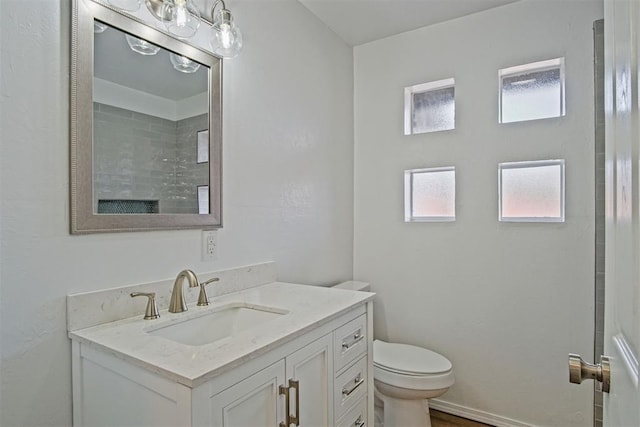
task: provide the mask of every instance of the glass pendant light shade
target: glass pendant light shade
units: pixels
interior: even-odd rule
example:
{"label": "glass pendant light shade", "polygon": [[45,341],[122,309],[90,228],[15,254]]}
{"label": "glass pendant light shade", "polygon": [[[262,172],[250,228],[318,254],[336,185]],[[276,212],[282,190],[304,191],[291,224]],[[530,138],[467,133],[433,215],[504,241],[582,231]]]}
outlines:
{"label": "glass pendant light shade", "polygon": [[201,23],[200,16],[197,8],[192,0],[165,0],[161,16],[165,29],[172,35],[181,39],[186,39],[195,35]]}
{"label": "glass pendant light shade", "polygon": [[160,49],[160,47],[153,44],[145,40],[140,39],[127,34],[125,35],[127,42],[129,46],[133,51],[138,53],[142,55],[153,55],[157,54]]}
{"label": "glass pendant light shade", "polygon": [[214,53],[225,58],[233,58],[238,55],[242,47],[243,42],[241,30],[236,26],[232,14],[226,9],[221,9],[215,16],[212,27],[210,41],[211,47]]}
{"label": "glass pendant light shade", "polygon": [[118,9],[129,12],[133,12],[139,9],[141,4],[141,0],[107,0],[108,4]]}
{"label": "glass pendant light shade", "polygon": [[189,74],[194,73],[200,68],[200,64],[185,57],[174,53],[170,53],[170,60],[174,68],[178,71]]}

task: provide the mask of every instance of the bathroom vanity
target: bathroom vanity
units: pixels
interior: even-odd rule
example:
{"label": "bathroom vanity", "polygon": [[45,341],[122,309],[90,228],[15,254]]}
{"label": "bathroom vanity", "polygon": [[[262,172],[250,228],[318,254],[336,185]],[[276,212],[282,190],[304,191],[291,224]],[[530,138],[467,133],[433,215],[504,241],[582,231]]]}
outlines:
{"label": "bathroom vanity", "polygon": [[[137,316],[86,327],[71,318],[81,316],[80,302],[69,301],[69,336],[72,340],[74,424],[78,426],[112,426],[125,425],[148,426],[261,426],[288,427],[292,425],[309,426],[363,426],[373,421],[372,328],[372,293],[273,282],[213,297],[211,305],[202,308],[189,303],[189,310],[182,313],[170,313],[160,309],[161,318],[154,320],[143,320],[143,310]],[[118,295],[125,295],[130,289],[121,288]],[[98,309],[109,309],[109,304],[102,304]]]}

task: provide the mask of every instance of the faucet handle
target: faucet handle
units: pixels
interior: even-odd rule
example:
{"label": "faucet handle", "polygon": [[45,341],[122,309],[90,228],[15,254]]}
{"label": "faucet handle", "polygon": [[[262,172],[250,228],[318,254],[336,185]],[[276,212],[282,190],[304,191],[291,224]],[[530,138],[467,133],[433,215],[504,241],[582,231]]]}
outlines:
{"label": "faucet handle", "polygon": [[204,282],[200,283],[200,291],[197,303],[197,306],[205,306],[209,305],[209,301],[207,295],[206,296],[205,286],[210,283],[214,282],[219,281],[219,277],[215,277],[213,278],[208,280]]}
{"label": "faucet handle", "polygon": [[145,312],[144,319],[147,320],[156,319],[160,317],[155,299],[155,292],[148,293],[138,292],[132,292],[130,295],[131,297],[144,296],[148,297],[148,300]]}

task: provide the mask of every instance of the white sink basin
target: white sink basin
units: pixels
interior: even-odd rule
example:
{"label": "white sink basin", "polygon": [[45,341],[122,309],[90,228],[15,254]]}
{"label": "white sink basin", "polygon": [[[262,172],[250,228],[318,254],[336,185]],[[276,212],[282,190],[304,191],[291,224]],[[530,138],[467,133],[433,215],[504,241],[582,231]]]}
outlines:
{"label": "white sink basin", "polygon": [[288,311],[276,308],[249,305],[242,303],[232,303],[217,308],[203,315],[186,319],[182,321],[176,321],[147,330],[147,333],[187,345],[196,346],[208,344],[231,337],[238,333],[266,323],[288,313]]}

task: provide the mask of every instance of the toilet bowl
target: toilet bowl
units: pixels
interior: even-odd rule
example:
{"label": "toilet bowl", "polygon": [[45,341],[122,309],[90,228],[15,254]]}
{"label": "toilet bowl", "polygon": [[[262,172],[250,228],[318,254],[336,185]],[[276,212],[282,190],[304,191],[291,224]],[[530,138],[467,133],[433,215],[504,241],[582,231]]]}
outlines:
{"label": "toilet bowl", "polygon": [[405,344],[390,343],[375,339],[373,346],[374,372],[374,383],[377,396],[383,403],[383,418],[385,427],[431,426],[429,414],[428,399],[443,395],[454,383],[454,377],[451,362],[443,356],[439,354],[424,348]]}
{"label": "toilet bowl", "polygon": [[[431,427],[429,412],[428,399],[440,396],[448,390],[455,382],[451,362],[443,356],[425,348],[404,344],[386,342],[376,339],[373,344],[374,380],[376,402],[381,401],[383,406],[384,427]],[[339,288],[366,291],[370,290],[369,283],[350,281],[335,286]]]}

